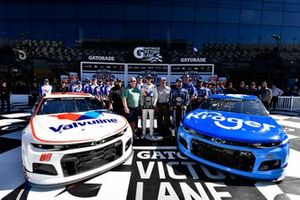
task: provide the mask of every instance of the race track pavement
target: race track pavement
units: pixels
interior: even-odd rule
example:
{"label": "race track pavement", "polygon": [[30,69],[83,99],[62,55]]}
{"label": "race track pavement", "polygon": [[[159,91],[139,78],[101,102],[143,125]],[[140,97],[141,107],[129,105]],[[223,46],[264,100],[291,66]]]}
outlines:
{"label": "race track pavement", "polygon": [[121,200],[125,199],[134,200],[151,200],[155,199],[164,200],[194,199],[199,200],[225,200],[229,199],[238,200],[300,200],[300,118],[280,115],[272,115],[286,130],[290,139],[291,148],[289,164],[286,170],[286,177],[281,183],[263,182],[257,182],[244,179],[223,173],[199,164],[182,156],[177,150],[174,140],[155,142],[138,141],[134,143],[134,155],[126,162],[122,165],[110,171],[87,180],[70,186],[47,189],[32,187],[26,183],[23,173],[21,159],[21,130],[28,122],[31,108],[25,106],[21,108],[15,108],[11,114],[0,114],[0,199],[8,200],[9,199],[82,199]]}

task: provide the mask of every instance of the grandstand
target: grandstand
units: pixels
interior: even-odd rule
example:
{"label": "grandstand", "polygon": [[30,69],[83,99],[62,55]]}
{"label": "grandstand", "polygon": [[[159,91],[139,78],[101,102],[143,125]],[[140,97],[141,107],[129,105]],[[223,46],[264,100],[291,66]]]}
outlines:
{"label": "grandstand", "polygon": [[[171,63],[176,63],[181,58],[198,57],[203,58],[216,65],[216,73],[220,76],[230,76],[231,81],[242,79],[247,81],[256,80],[260,81],[264,79],[271,81],[278,79],[280,77],[285,80],[292,76],[295,72],[299,74],[299,69],[296,63],[300,62],[300,45],[283,44],[278,47],[277,45],[265,44],[261,45],[255,44],[217,44],[205,43],[199,51],[194,51],[190,43],[182,41],[176,41],[170,46],[161,41],[153,41],[153,46],[158,45],[162,46],[163,57]],[[149,42],[143,41],[122,41],[100,40],[94,41],[90,40],[78,42],[76,46],[72,48],[67,46],[62,40],[57,41],[53,40],[17,40],[8,42],[2,44],[2,54],[6,58],[1,60],[0,63],[4,66],[13,61],[14,67],[24,70],[32,70],[32,68],[42,72],[44,67],[53,69],[52,75],[59,79],[59,73],[62,71],[79,71],[79,62],[87,60],[89,55],[113,56],[117,58],[117,61],[122,63],[131,61],[132,48],[139,43],[151,46]],[[2,77],[6,76],[5,73],[12,73],[11,67],[1,67],[1,71]],[[22,60],[18,59],[18,50],[26,51],[26,60]],[[285,86],[284,80],[278,80],[280,85]],[[4,53],[10,52],[8,58]],[[37,77],[39,81],[44,77]],[[45,73],[38,72],[38,74],[44,75]]]}

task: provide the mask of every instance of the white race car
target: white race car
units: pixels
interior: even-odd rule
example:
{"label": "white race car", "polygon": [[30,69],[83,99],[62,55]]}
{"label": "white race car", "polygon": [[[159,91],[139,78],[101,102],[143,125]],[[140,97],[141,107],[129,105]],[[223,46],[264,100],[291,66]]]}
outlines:
{"label": "white race car", "polygon": [[29,124],[23,131],[22,136],[22,160],[26,178],[32,184],[42,186],[53,186],[70,184],[85,179],[89,178],[97,174],[102,173],[125,162],[133,153],[132,146],[132,130],[124,117],[104,110],[100,102],[91,95],[83,93],[53,93],[42,98],[35,108]]}

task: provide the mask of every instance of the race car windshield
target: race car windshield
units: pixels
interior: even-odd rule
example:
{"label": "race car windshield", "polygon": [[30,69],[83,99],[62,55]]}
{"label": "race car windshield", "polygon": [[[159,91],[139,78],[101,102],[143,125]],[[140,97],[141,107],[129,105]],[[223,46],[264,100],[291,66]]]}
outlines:
{"label": "race car windshield", "polygon": [[212,98],[212,99],[205,100],[200,106],[201,109],[222,111],[238,113],[244,114],[255,115],[268,116],[268,114],[265,109],[263,105],[260,101],[255,100],[227,99]]}
{"label": "race car windshield", "polygon": [[39,110],[38,109],[37,115],[55,114],[57,113],[78,112],[82,112],[86,111],[104,109],[104,108],[101,103],[97,99],[93,98],[47,98],[49,99],[44,99]]}

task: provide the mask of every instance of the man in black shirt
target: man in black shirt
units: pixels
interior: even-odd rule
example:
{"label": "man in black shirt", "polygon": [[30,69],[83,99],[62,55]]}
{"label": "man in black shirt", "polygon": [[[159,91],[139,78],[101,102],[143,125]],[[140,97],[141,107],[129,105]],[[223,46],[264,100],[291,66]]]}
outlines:
{"label": "man in black shirt", "polygon": [[124,109],[122,102],[122,81],[119,79],[117,79],[114,85],[110,90],[109,97],[108,95],[109,103],[109,109],[119,114],[125,116]]}
{"label": "man in black shirt", "polygon": [[239,87],[237,89],[237,94],[248,94],[249,92],[249,91],[245,86],[245,85],[244,81],[241,81]]}
{"label": "man in black shirt", "polygon": [[230,82],[229,82],[227,87],[225,91],[226,94],[236,94],[237,92],[235,88],[233,88],[233,84]]}
{"label": "man in black shirt", "polygon": [[259,96],[258,95],[258,93],[255,82],[251,82],[249,90],[249,95]]}
{"label": "man in black shirt", "polygon": [[261,87],[261,89],[259,93],[259,97],[261,101],[267,110],[269,111],[270,107],[270,105],[272,98],[272,93],[271,88],[270,90],[267,86],[267,83],[266,82],[262,82]]}

